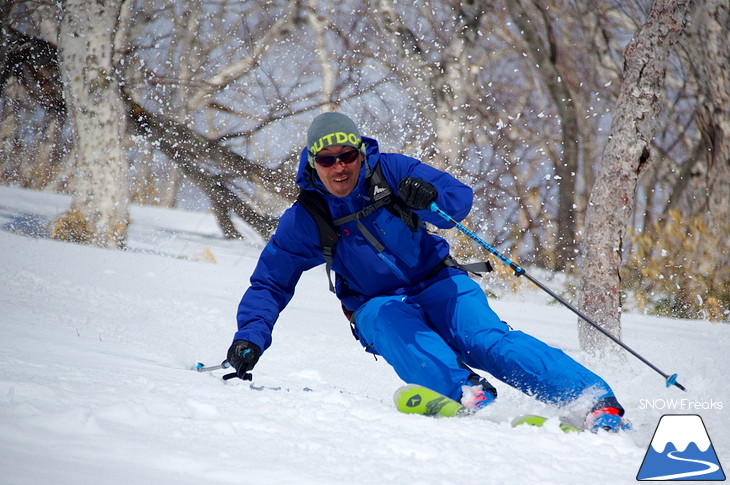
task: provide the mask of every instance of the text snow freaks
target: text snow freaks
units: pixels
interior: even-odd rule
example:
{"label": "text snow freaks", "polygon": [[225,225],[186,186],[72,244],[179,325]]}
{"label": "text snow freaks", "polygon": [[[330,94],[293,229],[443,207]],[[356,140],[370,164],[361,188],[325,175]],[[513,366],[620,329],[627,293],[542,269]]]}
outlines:
{"label": "text snow freaks", "polygon": [[686,398],[678,399],[670,399],[658,398],[656,399],[641,399],[639,405],[640,409],[645,410],[658,410],[681,411],[685,411],[689,412],[703,410],[723,410],[723,402],[711,400],[709,401],[694,401]]}

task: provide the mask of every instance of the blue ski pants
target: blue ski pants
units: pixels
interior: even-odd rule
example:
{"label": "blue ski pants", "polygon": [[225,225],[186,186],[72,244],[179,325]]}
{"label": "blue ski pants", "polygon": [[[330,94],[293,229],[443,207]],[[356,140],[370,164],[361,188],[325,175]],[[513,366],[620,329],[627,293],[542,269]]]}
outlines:
{"label": "blue ski pants", "polygon": [[364,304],[355,313],[356,327],[361,343],[383,357],[393,368],[404,382],[423,385],[457,400],[462,396],[461,388],[473,374],[458,363],[485,371],[501,381],[541,401],[558,405],[568,404],[589,390],[596,393],[596,400],[614,395],[605,381],[564,353],[523,332],[511,330],[489,306],[486,296],[477,283],[464,274],[452,276],[436,282],[417,294],[375,297]]}

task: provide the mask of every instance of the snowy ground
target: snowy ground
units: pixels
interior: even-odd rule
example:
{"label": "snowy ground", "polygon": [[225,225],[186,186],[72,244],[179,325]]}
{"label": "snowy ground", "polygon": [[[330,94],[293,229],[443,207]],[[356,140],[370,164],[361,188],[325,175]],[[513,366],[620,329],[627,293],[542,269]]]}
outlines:
{"label": "snowy ground", "polygon": [[69,198],[0,186],[0,483],[11,485],[48,483],[59,484],[272,484],[633,483],[659,418],[664,414],[700,414],[727,475],[730,462],[730,393],[728,389],[730,325],[624,314],[625,341],[667,373],[677,372],[689,392],[665,388],[661,377],[630,356],[623,361],[595,361],[578,352],[574,316],[535,291],[491,302],[508,323],[562,348],[611,382],[636,430],[622,435],[562,434],[553,418],[545,429],[509,427],[509,418],[528,411],[555,417],[558,412],[500,384],[500,399],[490,410],[470,418],[439,419],[400,415],[390,399],[400,382],[383,359],[376,361],[352,338],[320,267],[304,275],[294,299],[278,321],[273,344],[254,371],[256,389],[241,381],[221,381],[222,371],[201,374],[190,369],[198,360],[213,366],[223,360],[235,327],[235,311],[262,242],[223,241],[210,214],[134,207],[128,251],[111,251],[47,240],[43,225],[68,208]]}

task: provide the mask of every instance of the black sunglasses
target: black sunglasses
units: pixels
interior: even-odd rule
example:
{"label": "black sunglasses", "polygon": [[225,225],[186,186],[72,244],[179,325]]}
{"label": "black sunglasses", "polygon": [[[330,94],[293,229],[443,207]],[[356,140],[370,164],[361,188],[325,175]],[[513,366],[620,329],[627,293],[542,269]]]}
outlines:
{"label": "black sunglasses", "polygon": [[358,159],[360,152],[357,148],[352,150],[335,155],[318,155],[314,156],[314,161],[321,166],[327,168],[333,166],[338,159],[344,164],[349,164],[354,162]]}

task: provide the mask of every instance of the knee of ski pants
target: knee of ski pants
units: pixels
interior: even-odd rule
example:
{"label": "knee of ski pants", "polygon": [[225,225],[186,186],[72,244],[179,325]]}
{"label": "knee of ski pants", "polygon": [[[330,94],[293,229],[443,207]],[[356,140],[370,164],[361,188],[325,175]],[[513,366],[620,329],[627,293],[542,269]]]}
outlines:
{"label": "knee of ski pants", "polygon": [[460,274],[436,282],[414,297],[415,301],[420,304],[423,312],[427,314],[429,321],[441,334],[452,338],[456,349],[463,353],[471,352],[470,344],[474,344],[473,338],[477,333],[482,340],[488,341],[498,339],[510,330],[507,324],[503,322],[490,306],[487,298],[484,292],[478,284],[465,274]]}
{"label": "knee of ski pants", "polygon": [[379,339],[382,327],[387,325],[386,320],[394,320],[400,318],[419,317],[419,307],[415,304],[406,304],[407,297],[403,295],[394,295],[374,298],[365,303],[355,312],[354,317],[356,331],[360,342],[367,350],[378,355],[377,346],[377,340]]}
{"label": "knee of ski pants", "polygon": [[420,384],[455,399],[459,399],[461,395],[461,386],[467,383],[472,373],[459,365],[458,356],[443,338],[432,328],[428,325],[421,305],[404,296],[375,297],[355,312],[356,324],[362,345],[380,355],[391,365],[399,377],[406,382]]}

